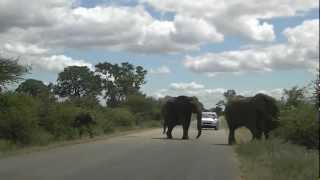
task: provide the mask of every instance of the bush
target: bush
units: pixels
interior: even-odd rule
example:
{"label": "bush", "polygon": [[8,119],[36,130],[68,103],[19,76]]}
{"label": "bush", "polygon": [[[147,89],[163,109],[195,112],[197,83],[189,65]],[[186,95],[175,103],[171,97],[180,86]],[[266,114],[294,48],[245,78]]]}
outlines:
{"label": "bush", "polygon": [[134,125],[135,123],[135,118],[133,114],[129,111],[127,109],[121,108],[112,108],[114,109],[109,109],[106,113],[107,118],[111,120],[113,125],[118,126],[126,126],[130,127]]}
{"label": "bush", "polygon": [[317,110],[314,105],[306,103],[301,103],[296,107],[292,106],[288,108],[283,108],[280,115],[280,127],[274,133],[274,134],[294,143],[298,144],[303,145],[309,148],[319,148],[319,123],[317,115]]}
{"label": "bush", "polygon": [[138,125],[145,121],[153,121],[155,120],[160,121],[161,117],[161,108],[160,103],[156,100],[150,97],[145,97],[144,95],[134,94],[136,95],[132,95],[128,96],[127,101],[121,106],[129,110],[135,115],[136,123]]}
{"label": "bush", "polygon": [[90,113],[94,115],[94,120],[97,122],[96,131],[99,131],[96,133],[109,133],[113,132],[114,128],[113,127],[113,123],[111,119],[110,118],[110,113],[108,109],[102,109],[98,110],[92,111]]}
{"label": "bush", "polygon": [[78,107],[72,106],[70,104],[66,103],[57,103],[59,104],[54,104],[49,107],[49,110],[47,115],[43,121],[44,123],[44,128],[49,132],[57,139],[71,139],[78,135],[78,133],[76,129],[72,127],[72,123],[73,123],[76,116],[82,109]]}
{"label": "bush", "polygon": [[38,118],[37,113],[39,106],[39,102],[35,99],[31,97],[23,95],[18,95],[10,93],[0,95],[0,138],[4,139],[11,140],[16,143],[24,145],[29,144],[34,142],[34,138],[39,128],[38,123]]}

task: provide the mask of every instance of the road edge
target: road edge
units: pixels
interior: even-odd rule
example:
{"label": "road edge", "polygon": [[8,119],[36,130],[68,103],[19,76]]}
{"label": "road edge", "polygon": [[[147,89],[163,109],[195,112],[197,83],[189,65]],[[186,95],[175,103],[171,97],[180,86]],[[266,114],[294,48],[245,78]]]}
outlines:
{"label": "road edge", "polygon": [[79,139],[70,140],[64,141],[58,141],[51,144],[46,145],[42,146],[36,145],[38,146],[31,146],[19,149],[13,151],[3,152],[0,156],[0,160],[14,156],[30,154],[31,153],[49,150],[67,146],[94,142],[98,141],[107,140],[116,137],[124,136],[125,135],[137,133],[139,132],[151,130],[161,128],[159,127],[146,127],[144,128],[139,128],[123,129],[117,130],[111,133],[93,137],[93,138],[86,137]]}

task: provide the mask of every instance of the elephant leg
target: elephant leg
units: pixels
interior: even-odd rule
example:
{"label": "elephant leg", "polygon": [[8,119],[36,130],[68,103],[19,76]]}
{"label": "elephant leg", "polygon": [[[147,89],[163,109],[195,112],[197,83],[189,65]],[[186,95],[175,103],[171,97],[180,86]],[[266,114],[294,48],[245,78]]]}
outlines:
{"label": "elephant leg", "polygon": [[188,118],[187,120],[183,125],[183,135],[182,139],[189,139],[188,132],[188,131],[190,124],[190,120],[192,119]]}
{"label": "elephant leg", "polygon": [[173,127],[174,126],[170,125],[168,127],[167,133],[166,131],[167,137],[168,139],[172,139],[172,133]]}
{"label": "elephant leg", "polygon": [[251,132],[253,136],[253,139],[256,139],[261,140],[262,138],[262,131],[259,129],[252,129],[254,128],[250,129]]}
{"label": "elephant leg", "polygon": [[229,128],[229,131],[228,144],[231,145],[235,143],[235,128]]}
{"label": "elephant leg", "polygon": [[89,134],[90,138],[93,138],[93,133],[92,129],[90,125],[87,125],[87,130]]}
{"label": "elephant leg", "polygon": [[189,127],[184,125],[183,128],[183,135],[182,139],[189,139],[188,132]]}
{"label": "elephant leg", "polygon": [[82,137],[83,131],[83,127],[80,126],[79,131],[79,135],[81,139]]}
{"label": "elephant leg", "polygon": [[265,131],[264,133],[265,139],[268,139],[269,137],[269,131]]}

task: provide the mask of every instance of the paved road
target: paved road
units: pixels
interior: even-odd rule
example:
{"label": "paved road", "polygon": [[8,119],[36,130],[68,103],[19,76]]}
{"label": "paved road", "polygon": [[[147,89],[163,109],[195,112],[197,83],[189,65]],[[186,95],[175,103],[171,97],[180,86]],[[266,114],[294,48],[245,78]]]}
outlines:
{"label": "paved road", "polygon": [[8,158],[0,159],[0,180],[58,180],[62,179],[69,180],[210,180],[239,180],[239,175],[238,166],[231,147],[226,145],[226,134],[224,130],[215,131],[213,130],[204,130],[200,139],[195,139],[196,133],[195,129],[190,130],[190,140],[180,140],[182,133],[181,127],[175,127],[173,135],[176,139],[170,140],[164,139],[160,129],[148,130],[141,132],[83,144],[72,145]]}

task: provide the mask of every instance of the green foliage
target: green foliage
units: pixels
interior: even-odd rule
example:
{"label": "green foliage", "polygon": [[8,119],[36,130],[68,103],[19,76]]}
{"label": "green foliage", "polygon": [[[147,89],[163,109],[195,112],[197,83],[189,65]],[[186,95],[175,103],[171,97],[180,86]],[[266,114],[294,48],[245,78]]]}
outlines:
{"label": "green foliage", "polygon": [[77,97],[90,96],[94,96],[100,93],[101,88],[100,85],[100,80],[99,76],[95,75],[94,74],[88,67],[84,66],[69,66],[64,69],[64,71],[59,73],[57,81],[57,85],[55,87],[55,93],[62,97]]}
{"label": "green foliage", "polygon": [[72,123],[73,123],[76,116],[82,109],[78,107],[70,105],[71,104],[65,103],[57,103],[59,104],[54,104],[49,107],[49,110],[47,115],[43,121],[43,125],[45,129],[49,132],[57,139],[71,139],[76,137],[78,133],[77,134],[77,130],[72,127]]}
{"label": "green foliage", "polygon": [[129,63],[113,64],[106,62],[100,63],[95,66],[97,73],[101,74],[102,89],[105,91],[104,97],[107,102],[108,107],[114,107],[125,101],[128,95],[137,93],[143,84],[145,84],[145,76],[147,72],[143,67],[139,66],[136,67]]}
{"label": "green foliage", "polygon": [[236,91],[232,89],[230,89],[225,92],[223,94],[227,101],[228,101],[234,97],[235,95],[236,97]]}
{"label": "green foliage", "polygon": [[48,87],[41,81],[40,81],[33,79],[28,79],[26,80],[20,84],[16,90],[17,91],[15,92],[24,93],[28,95],[34,96],[49,97],[50,91]]}
{"label": "green foliage", "polygon": [[[0,151],[12,150],[23,146],[32,145],[45,145],[52,142],[71,139],[78,138],[80,129],[73,126],[76,116],[80,113],[90,113],[95,123],[92,128],[94,134],[112,133],[115,129],[131,128],[136,126],[145,127],[158,126],[160,118],[160,104],[157,100],[141,95],[139,91],[141,87],[145,82],[145,76],[147,72],[140,66],[134,66],[128,63],[115,64],[105,63],[100,63],[96,68],[97,72],[92,72],[88,67],[70,66],[65,68],[63,72],[59,73],[56,85],[50,84],[47,86],[40,81],[33,79],[29,79],[20,84],[15,93],[4,93],[0,94]],[[23,74],[27,72],[27,68],[18,65],[16,61],[0,58],[0,87],[11,82],[17,82]],[[103,89],[105,93],[105,98],[109,107],[102,107],[97,98]],[[53,93],[61,97],[67,97],[63,99],[56,99]],[[115,106],[119,108],[110,108]]]}
{"label": "green foliage", "polygon": [[27,73],[29,69],[26,67],[22,66],[18,64],[18,60],[8,59],[10,58],[5,58],[0,56],[0,92],[3,87],[8,84],[18,82],[21,78],[21,76]]}
{"label": "green foliage", "polygon": [[316,108],[313,104],[307,103],[299,103],[296,108],[292,106],[290,107],[283,107],[281,112],[280,119],[280,127],[274,133],[274,134],[292,142],[306,146],[309,148],[319,148],[319,128],[318,113]]}
{"label": "green foliage", "polygon": [[237,154],[240,160],[241,165],[242,177],[247,180],[257,180],[255,179],[264,180],[285,180],[289,179],[292,180],[296,180],[317,179],[319,170],[319,155],[317,151],[313,151],[307,150],[303,147],[295,145],[289,143],[285,143],[278,139],[273,139],[265,141],[251,141],[250,143],[237,145],[235,148]]}
{"label": "green foliage", "polygon": [[75,97],[71,98],[65,102],[68,103],[71,105],[72,105],[85,109],[97,109],[101,108],[101,107],[97,98],[92,96],[86,96],[82,97]]}
{"label": "green foliage", "polygon": [[133,114],[131,112],[124,108],[112,108],[114,109],[109,109],[106,113],[114,126],[131,127],[134,125],[135,125],[135,118]]}
{"label": "green foliage", "polygon": [[126,102],[121,106],[130,110],[135,116],[137,126],[138,125],[146,121],[152,121],[150,120],[160,121],[161,117],[161,107],[160,103],[156,100],[150,97],[145,97],[145,95],[137,94],[133,94],[135,95],[129,95]]}
{"label": "green foliage", "polygon": [[286,106],[291,106],[296,107],[301,103],[302,103],[305,97],[305,88],[300,88],[297,86],[295,86],[290,89],[284,89],[284,97],[283,95],[282,100]]}
{"label": "green foliage", "polygon": [[35,133],[39,127],[38,126],[37,111],[39,107],[39,102],[35,99],[31,97],[23,95],[16,95],[9,93],[5,94],[0,94],[0,138],[11,140],[17,143],[22,144],[28,144],[33,143]]}

